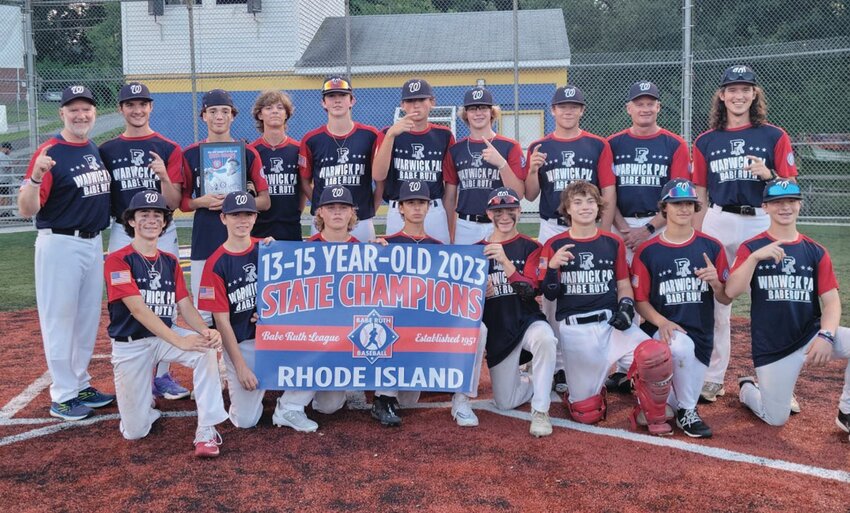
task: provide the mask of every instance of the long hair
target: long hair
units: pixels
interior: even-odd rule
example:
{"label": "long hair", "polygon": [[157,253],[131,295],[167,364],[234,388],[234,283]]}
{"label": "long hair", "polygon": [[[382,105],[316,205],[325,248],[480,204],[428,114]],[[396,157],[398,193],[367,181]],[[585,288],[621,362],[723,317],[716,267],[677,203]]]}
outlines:
{"label": "long hair", "polygon": [[[498,121],[501,116],[501,109],[498,105],[490,106],[491,116],[491,125]],[[465,124],[469,125],[468,118],[468,114],[465,107],[461,107],[458,112],[458,116]]]}
{"label": "long hair", "polygon": [[[314,225],[318,232],[322,232],[325,226],[325,222],[321,215],[320,211],[321,207],[319,207],[316,212],[314,218]],[[350,233],[359,220],[357,216],[356,208],[352,207],[352,216],[348,224],[348,228],[347,228]]]}
{"label": "long hair", "polygon": [[[721,86],[715,93],[712,99],[712,103],[709,122],[709,128],[716,130],[723,130],[727,128],[728,118],[726,106],[720,96],[725,89]],[[767,115],[767,104],[764,90],[758,86],[753,86],[755,94],[754,99],[749,110],[749,116],[752,126],[757,127],[765,123]]]}
{"label": "long hair", "polygon": [[283,91],[267,90],[260,93],[253,106],[252,111],[252,116],[255,121],[255,125],[258,131],[263,134],[264,122],[257,117],[264,107],[278,103],[282,104],[286,113],[286,119],[283,125],[285,129],[294,112],[294,106],[289,95]]}
{"label": "long hair", "polygon": [[569,206],[573,197],[583,195],[592,197],[598,206],[598,210],[596,218],[597,222],[601,220],[603,211],[606,207],[606,203],[603,200],[599,189],[593,184],[584,180],[578,180],[571,183],[561,192],[558,212],[566,219],[568,223],[571,223],[571,217],[568,213]]}

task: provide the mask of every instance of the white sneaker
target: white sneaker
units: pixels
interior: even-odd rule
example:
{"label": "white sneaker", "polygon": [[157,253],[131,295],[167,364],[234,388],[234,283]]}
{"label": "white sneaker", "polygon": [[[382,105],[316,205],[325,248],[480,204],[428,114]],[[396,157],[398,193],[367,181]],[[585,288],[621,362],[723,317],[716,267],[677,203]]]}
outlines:
{"label": "white sneaker", "polygon": [[303,411],[295,410],[284,410],[276,409],[273,415],[272,421],[275,426],[288,427],[300,432],[315,432],[318,428],[318,424],[307,417]]}
{"label": "white sneaker", "polygon": [[792,394],[792,396],[790,404],[790,412],[793,414],[797,414],[801,412],[801,407],[797,399],[795,394]]}
{"label": "white sneaker", "polygon": [[451,413],[457,424],[462,427],[474,427],[478,426],[479,422],[477,417],[470,406],[469,399],[466,395],[458,393],[453,396]]}
{"label": "white sneaker", "polygon": [[531,412],[531,422],[529,431],[532,436],[537,437],[542,437],[551,435],[553,431],[552,425],[548,413],[536,411],[532,409]]}

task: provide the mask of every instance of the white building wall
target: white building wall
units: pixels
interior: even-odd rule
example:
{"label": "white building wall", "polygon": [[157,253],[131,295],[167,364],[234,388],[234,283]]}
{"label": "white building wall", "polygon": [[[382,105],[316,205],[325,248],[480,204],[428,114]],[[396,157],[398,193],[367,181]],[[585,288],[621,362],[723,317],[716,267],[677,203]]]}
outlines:
{"label": "white building wall", "polygon": [[24,67],[23,58],[24,52],[23,47],[22,24],[21,10],[18,6],[0,5],[0,45],[0,69],[18,69]]}
{"label": "white building wall", "polygon": [[345,15],[345,0],[295,0],[297,5],[298,25],[298,57],[299,59],[307,47],[325,18],[330,17],[340,17]]}

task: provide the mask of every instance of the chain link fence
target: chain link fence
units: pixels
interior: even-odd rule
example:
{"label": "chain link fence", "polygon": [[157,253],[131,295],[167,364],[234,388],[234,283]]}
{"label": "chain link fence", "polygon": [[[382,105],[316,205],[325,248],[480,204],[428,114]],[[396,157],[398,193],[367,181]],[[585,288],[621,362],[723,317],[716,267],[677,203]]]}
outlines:
{"label": "chain link fence", "polygon": [[741,62],[753,66],[768,97],[769,121],[786,129],[791,136],[806,196],[803,215],[806,222],[850,224],[850,39],[850,6],[844,0],[779,2],[760,0],[734,5],[715,0],[695,4],[690,0],[135,0],[70,3],[53,0],[0,0],[0,30],[9,36],[0,45],[0,143],[11,144],[10,161],[0,157],[0,226],[30,226],[16,215],[15,194],[35,146],[62,128],[57,113],[62,88],[79,82],[92,88],[98,101],[98,118],[92,138],[99,143],[122,133],[124,122],[116,107],[116,93],[125,80],[145,81],[155,97],[152,127],[183,146],[204,138],[207,130],[198,115],[201,94],[211,88],[230,89],[240,112],[233,125],[233,135],[250,141],[259,136],[249,113],[259,90],[284,89],[292,96],[296,111],[286,130],[296,139],[326,122],[318,91],[324,76],[335,73],[351,76],[357,102],[353,117],[359,122],[384,128],[400,115],[400,85],[411,77],[422,77],[435,86],[437,105],[431,120],[452,127],[458,139],[469,133],[457,114],[465,89],[486,84],[503,110],[497,131],[520,141],[523,146],[555,129],[548,104],[555,87],[568,81],[583,88],[589,102],[582,128],[605,137],[630,125],[624,106],[627,86],[645,78],[659,85],[662,95],[661,125],[691,140],[707,128],[710,101],[724,67]]}

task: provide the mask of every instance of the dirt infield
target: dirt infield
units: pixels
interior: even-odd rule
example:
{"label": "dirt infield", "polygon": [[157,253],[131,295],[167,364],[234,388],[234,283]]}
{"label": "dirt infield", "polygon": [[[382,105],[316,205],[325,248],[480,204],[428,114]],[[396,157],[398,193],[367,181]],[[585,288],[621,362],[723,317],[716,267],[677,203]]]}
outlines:
{"label": "dirt infield", "polygon": [[[537,440],[528,435],[527,408],[507,414],[495,411],[490,400],[489,377],[483,372],[479,401],[475,404],[482,424],[477,428],[458,428],[451,419],[447,403],[449,394],[429,394],[417,408],[404,410],[404,426],[398,430],[379,427],[360,404],[331,416],[310,413],[322,426],[316,434],[302,434],[272,426],[270,418],[278,392],[269,392],[264,402],[266,411],[257,429],[238,430],[227,422],[218,427],[224,439],[220,459],[197,461],[190,450],[195,424],[192,401],[159,401],[164,416],[145,440],[127,442],[119,435],[116,407],[101,408],[96,417],[77,423],[61,423],[48,418],[49,395],[44,387],[45,364],[35,311],[0,315],[0,373],[0,509],[17,513],[33,511],[222,511],[363,512],[622,511],[787,511],[850,512],[850,442],[833,423],[843,378],[843,362],[834,362],[822,369],[805,369],[796,391],[804,411],[781,429],[766,426],[737,403],[735,377],[751,372],[746,319],[734,320],[733,358],[727,378],[727,395],[712,405],[701,406],[701,414],[716,432],[713,440],[690,440],[678,430],[672,438],[656,438],[628,431],[632,397],[609,395],[609,418],[596,427],[581,426],[567,420],[561,403],[553,403],[551,410],[556,429],[552,437]],[[95,386],[113,390],[108,340],[103,327],[91,367]],[[183,368],[176,373],[185,384],[191,381],[190,374]]]}

